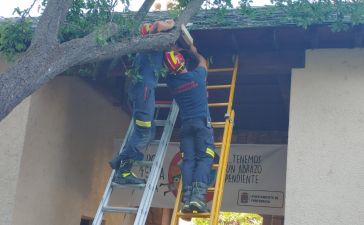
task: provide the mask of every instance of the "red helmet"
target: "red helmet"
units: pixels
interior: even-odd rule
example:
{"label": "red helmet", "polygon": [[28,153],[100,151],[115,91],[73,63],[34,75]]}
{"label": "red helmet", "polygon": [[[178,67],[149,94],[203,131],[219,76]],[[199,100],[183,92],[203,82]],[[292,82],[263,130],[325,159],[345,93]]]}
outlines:
{"label": "red helmet", "polygon": [[151,28],[152,26],[152,24],[148,23],[143,23],[141,26],[140,31],[140,35],[146,35]]}
{"label": "red helmet", "polygon": [[168,67],[168,73],[174,73],[174,75],[181,71],[185,68],[185,60],[183,56],[180,53],[172,51],[169,52],[167,51],[164,56],[164,65],[167,69]]}

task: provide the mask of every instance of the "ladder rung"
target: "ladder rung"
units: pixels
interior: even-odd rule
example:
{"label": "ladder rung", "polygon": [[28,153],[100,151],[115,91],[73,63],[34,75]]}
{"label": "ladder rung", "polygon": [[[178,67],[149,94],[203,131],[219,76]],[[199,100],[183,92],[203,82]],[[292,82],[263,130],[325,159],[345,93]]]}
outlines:
{"label": "ladder rung", "polygon": [[172,104],[160,104],[156,103],[155,107],[158,108],[171,108]]}
{"label": "ladder rung", "polygon": [[[214,142],[215,148],[221,148],[222,144],[222,142]],[[153,140],[151,143],[151,144],[156,145],[158,145],[160,142],[160,140]]]}
{"label": "ladder rung", "polygon": [[221,148],[222,146],[222,142],[215,142],[214,144],[216,148]]}
{"label": "ladder rung", "polygon": [[211,214],[209,213],[187,213],[177,212],[177,217],[184,218],[209,218]]}
{"label": "ladder rung", "polygon": [[229,103],[209,103],[208,106],[211,107],[217,107],[228,106]]}
{"label": "ladder rung", "polygon": [[133,166],[140,167],[152,167],[153,161],[135,161],[135,164],[134,162]]}
{"label": "ladder rung", "polygon": [[[214,142],[215,148],[221,148],[222,144],[222,142]],[[151,144],[156,145],[158,145],[160,142],[160,140],[153,140],[151,143]]]}
{"label": "ladder rung", "polygon": [[167,84],[165,83],[159,83],[158,82],[157,87],[167,87]]}
{"label": "ladder rung", "polygon": [[214,192],[215,191],[215,187],[210,187],[212,188],[208,188],[207,192]]}
{"label": "ladder rung", "polygon": [[111,185],[111,187],[117,189],[115,188],[122,189],[145,189],[146,185],[147,184],[118,184],[114,182]]}
{"label": "ladder rung", "polygon": [[231,85],[210,85],[212,86],[207,86],[207,89],[218,89],[231,88]]}
{"label": "ladder rung", "polygon": [[138,210],[138,208],[119,207],[105,206],[102,208],[102,212],[119,213],[126,213],[137,214]]}
{"label": "ladder rung", "polygon": [[158,108],[170,108],[172,105],[172,101],[155,101],[155,107]]}
{"label": "ladder rung", "polygon": [[219,72],[232,71],[235,69],[233,68],[223,68],[219,69],[209,69],[206,71],[211,72]]}
{"label": "ladder rung", "polygon": [[212,170],[217,170],[219,166],[219,164],[213,164],[212,166]]}
{"label": "ladder rung", "polygon": [[225,128],[225,122],[213,122],[211,123],[213,127],[214,128]]}
{"label": "ladder rung", "polygon": [[155,125],[158,126],[165,126],[166,120],[155,120]]}

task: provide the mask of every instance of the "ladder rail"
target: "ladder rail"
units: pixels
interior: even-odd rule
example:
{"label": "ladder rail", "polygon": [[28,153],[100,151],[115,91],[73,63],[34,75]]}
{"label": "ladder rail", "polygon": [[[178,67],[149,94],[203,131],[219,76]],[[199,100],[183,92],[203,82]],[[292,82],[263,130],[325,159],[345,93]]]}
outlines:
{"label": "ladder rail", "polygon": [[171,110],[170,110],[162,136],[157,151],[156,156],[153,163],[152,170],[148,179],[144,194],[143,195],[135,221],[134,223],[135,225],[144,224],[146,221],[149,210],[154,194],[156,185],[158,181],[165,156],[170,140],[170,139],[179,109],[175,101],[173,101]]}
{"label": "ladder rail", "polygon": [[[102,198],[99,206],[94,219],[92,225],[99,225],[101,224],[104,212],[102,212],[103,207],[107,206],[108,205],[112,190],[111,186],[113,179],[114,176],[116,172],[115,170],[112,170],[112,172],[106,187],[104,194]],[[119,154],[121,153],[129,138],[133,130],[134,126],[134,119],[133,117],[129,126],[126,134],[126,138],[124,138],[122,145],[118,153]]]}
{"label": "ladder rail", "polygon": [[[220,162],[219,165],[220,174],[219,172],[217,177],[218,183],[218,187],[215,186],[214,198],[215,202],[213,202],[212,208],[211,210],[210,225],[217,225],[219,217],[221,206],[223,193],[225,182],[226,171],[229,154],[231,141],[233,127],[233,123],[229,123],[226,141],[225,140],[224,157],[225,161]],[[233,110],[232,112],[231,118],[233,121],[235,117],[235,113]]]}
{"label": "ladder rail", "polygon": [[234,67],[232,79],[230,93],[229,99],[229,103],[227,111],[230,114],[231,113],[233,101],[235,91],[236,77],[237,76],[238,64],[239,60],[238,56],[236,56],[235,63],[234,62]]}
{"label": "ladder rail", "polygon": [[178,212],[181,203],[182,195],[182,179],[181,177],[180,181],[177,194],[175,203],[173,212],[171,222],[171,224],[177,225],[178,221],[177,212],[178,214],[177,210]]}
{"label": "ladder rail", "polygon": [[[223,188],[224,188],[225,174],[229,154],[232,131],[233,124],[230,122],[234,121],[235,114],[232,110],[233,97],[234,97],[236,79],[238,66],[238,56],[236,56],[231,84],[231,86],[227,111],[230,117],[226,118],[225,123],[228,126],[224,128],[223,142],[221,151],[220,155],[223,154],[222,160],[220,159],[216,182],[218,187],[215,189],[212,206],[211,211],[210,225],[217,225],[221,207]],[[233,117],[234,114],[234,119]]]}
{"label": "ladder rail", "polygon": [[[160,101],[156,103],[156,108],[170,108],[170,110],[166,122],[159,120],[155,120],[157,126],[164,126],[163,133],[153,162],[138,162],[134,163],[134,166],[147,167],[153,166],[147,182],[145,186],[141,185],[120,185],[112,182],[117,171],[112,170],[110,177],[92,224],[95,225],[101,225],[103,216],[105,212],[134,213],[136,214],[134,225],[144,224],[148,215],[149,210],[159,178],[165,156],[170,140],[170,139],[179,109],[175,101],[166,102]],[[117,188],[126,189],[139,189],[139,191],[145,189],[140,203],[139,208],[135,208],[135,202],[138,198],[138,194],[132,207],[118,207],[108,206],[112,191]],[[118,153],[119,154],[123,151],[126,144],[134,130],[135,123],[134,122],[134,118],[132,118],[121,147]],[[157,87],[167,87],[167,84],[158,84]],[[156,144],[156,141],[152,142]],[[158,115],[158,110],[156,115]],[[125,220],[125,215],[123,221]]]}

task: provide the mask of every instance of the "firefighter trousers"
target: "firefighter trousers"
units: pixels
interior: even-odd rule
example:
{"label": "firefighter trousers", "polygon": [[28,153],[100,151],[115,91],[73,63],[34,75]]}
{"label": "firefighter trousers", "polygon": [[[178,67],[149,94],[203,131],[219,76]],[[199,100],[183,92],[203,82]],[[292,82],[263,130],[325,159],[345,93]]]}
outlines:
{"label": "firefighter trousers", "polygon": [[121,154],[121,161],[132,160],[136,157],[140,150],[141,150],[154,140],[156,130],[154,121],[155,103],[155,88],[152,86],[145,85],[145,87],[136,89],[129,90],[127,95],[129,108],[133,111],[134,125],[134,129],[124,149]]}
{"label": "firefighter trousers", "polygon": [[206,117],[201,117],[199,118],[194,118],[183,120],[181,129],[180,130],[180,149],[182,156],[183,161],[181,167],[183,187],[192,186],[192,182],[200,182],[206,184],[208,184],[209,175],[212,167],[215,153],[214,150],[215,150],[213,128],[208,128],[206,125]]}

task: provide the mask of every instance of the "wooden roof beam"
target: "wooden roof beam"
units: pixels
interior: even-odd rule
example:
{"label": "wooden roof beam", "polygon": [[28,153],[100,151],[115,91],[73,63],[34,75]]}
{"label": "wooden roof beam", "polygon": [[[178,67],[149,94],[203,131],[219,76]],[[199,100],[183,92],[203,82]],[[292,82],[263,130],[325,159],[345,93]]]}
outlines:
{"label": "wooden roof beam", "polygon": [[222,32],[227,42],[227,44],[232,53],[236,54],[238,51],[238,45],[236,40],[236,36],[234,34],[233,30],[220,30],[220,32]]}
{"label": "wooden roof beam", "polygon": [[277,76],[279,83],[283,99],[286,110],[288,115],[289,115],[290,96],[290,87],[291,85],[288,78],[288,75],[277,75]]}
{"label": "wooden roof beam", "polygon": [[363,29],[361,23],[360,25],[354,26],[355,33],[354,40],[354,45],[356,48],[360,48],[362,47],[362,43]]}
{"label": "wooden roof beam", "polygon": [[310,30],[311,48],[313,49],[317,49],[318,47],[318,34],[317,27],[312,27],[308,30]]}
{"label": "wooden roof beam", "polygon": [[278,45],[277,41],[276,32],[274,28],[273,31],[273,37],[274,41],[275,49],[278,50]]}
{"label": "wooden roof beam", "polygon": [[[193,39],[193,43],[199,53],[201,54],[201,48],[200,41],[201,41],[196,34],[197,33],[191,32],[190,34]],[[207,55],[204,55],[202,56],[207,57]],[[189,51],[189,48],[188,49]]]}

